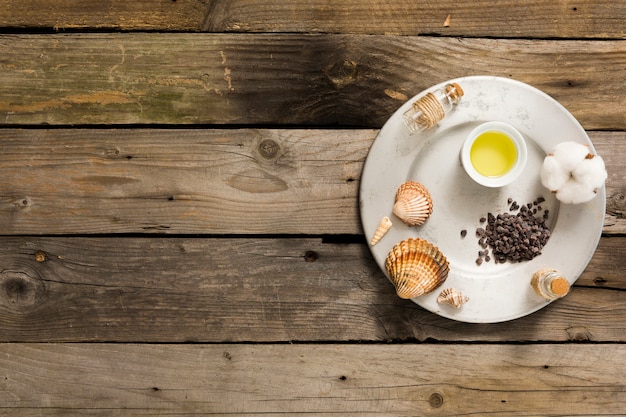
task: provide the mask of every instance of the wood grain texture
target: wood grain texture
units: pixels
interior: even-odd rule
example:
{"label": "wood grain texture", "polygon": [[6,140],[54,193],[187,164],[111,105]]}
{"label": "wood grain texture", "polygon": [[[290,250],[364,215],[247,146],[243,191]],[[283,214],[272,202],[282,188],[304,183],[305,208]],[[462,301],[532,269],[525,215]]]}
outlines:
{"label": "wood grain texture", "polygon": [[3,152],[0,156],[0,174],[5,178],[0,183],[0,206],[7,215],[0,216],[1,234],[76,233],[247,233],[333,233],[358,232],[360,228],[358,217],[358,181],[363,161],[376,131],[266,130],[71,130],[0,130]]}
{"label": "wood grain texture", "polygon": [[[0,416],[288,416],[610,416],[626,415],[626,321],[626,173],[626,98],[623,93],[626,64],[626,8],[621,0],[386,1],[274,0],[0,0]],[[533,84],[559,101],[584,125],[608,167],[606,218],[598,249],[568,296],[527,317],[500,324],[467,324],[444,319],[400,298],[372,258],[359,223],[358,193],[362,165],[378,129],[403,102],[420,91],[446,79],[475,74],[497,75]]]}
{"label": "wood grain texture", "polygon": [[222,34],[95,33],[58,35],[0,35],[0,123],[7,125],[162,124],[241,124],[380,127],[406,98],[447,79],[476,74],[497,75],[516,79],[534,85],[560,101],[587,129],[626,130],[626,98],[622,93],[623,75],[626,62],[626,41],[551,41],[354,35]]}
{"label": "wood grain texture", "polygon": [[327,0],[306,1],[250,0],[215,0],[211,1],[183,0],[134,1],[112,0],[105,2],[74,2],[70,0],[24,0],[20,1],[0,0],[0,28],[72,30],[83,29],[184,31],[237,32],[284,32],[383,34],[409,35],[426,34],[442,36],[548,38],[626,38],[626,11],[621,3],[609,0],[584,0],[573,2],[516,1],[512,0],[460,2],[451,0],[433,2],[425,0],[358,1],[350,0],[339,2]]}
{"label": "wood grain texture", "polygon": [[383,2],[350,0],[340,2],[299,0],[287,3],[274,0],[256,1],[246,0],[225,1],[208,16],[206,29],[213,31],[343,33],[402,35],[430,34],[442,36],[479,36],[511,38],[522,37],[622,38],[626,37],[625,10],[623,5],[608,1],[556,2],[526,1],[483,1],[461,2],[450,0],[434,2],[423,0],[411,1],[395,0]]}
{"label": "wood grain texture", "polygon": [[0,342],[203,342],[380,341],[484,341],[497,342],[520,341],[626,341],[626,275],[626,258],[613,256],[626,250],[626,237],[603,238],[589,266],[567,297],[527,317],[501,324],[467,324],[445,319],[424,310],[412,302],[398,298],[393,287],[375,263],[366,244],[330,243],[317,239],[104,238],[16,238],[0,238]]}
{"label": "wood grain texture", "polygon": [[0,0],[0,27],[31,30],[36,29],[71,30],[128,30],[179,31],[198,31],[203,27],[213,1],[191,0],[136,0],[131,2],[122,0],[94,1],[78,2],[70,0],[23,0],[19,1],[5,0]]}
{"label": "wood grain texture", "polygon": [[623,416],[626,393],[624,381],[626,346],[610,344],[584,345],[346,345],[214,345],[0,344],[0,411],[5,416],[67,415],[110,416],[186,416],[193,415],[266,416],[292,415],[315,416],[444,416],[487,415],[525,416]]}
{"label": "wood grain texture", "polygon": [[[364,161],[377,130],[236,129],[232,130],[180,129],[1,129],[0,140],[3,149],[0,162],[0,234],[101,234],[105,233],[238,234],[362,234],[358,204],[359,180]],[[610,175],[607,181],[607,223],[604,231],[608,234],[626,233],[625,207],[626,175],[623,169],[626,152],[626,135],[622,132],[590,132],[592,141],[606,162]]]}

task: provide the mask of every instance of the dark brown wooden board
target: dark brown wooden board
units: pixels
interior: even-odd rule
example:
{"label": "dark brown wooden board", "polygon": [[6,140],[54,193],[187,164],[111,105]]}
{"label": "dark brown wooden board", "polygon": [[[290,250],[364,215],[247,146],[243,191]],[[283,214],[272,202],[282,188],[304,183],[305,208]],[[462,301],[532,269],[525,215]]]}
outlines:
{"label": "dark brown wooden board", "polygon": [[557,99],[588,129],[626,130],[626,97],[622,92],[626,59],[626,41],[532,41],[526,40],[348,35],[246,34],[80,33],[51,35],[0,35],[0,124],[15,125],[226,124],[237,124],[380,127],[404,101],[432,85],[457,77],[479,74],[494,75],[515,79],[531,84]]}
{"label": "dark brown wooden board", "polygon": [[626,393],[624,382],[626,346],[613,344],[463,345],[357,345],[239,345],[17,344],[0,344],[0,412],[5,416],[73,415],[90,416],[187,416],[191,415],[266,416],[442,416],[479,415],[517,416],[622,416]]}
{"label": "dark brown wooden board", "polygon": [[[222,234],[361,234],[358,200],[361,170],[371,144],[378,132],[374,130],[301,130],[132,129],[128,130],[90,129],[1,129],[0,180],[0,234],[98,234],[121,233]],[[626,232],[625,210],[626,176],[621,159],[626,151],[626,138],[623,132],[591,132],[591,137],[600,155],[604,156],[610,175],[607,182],[607,225],[604,233],[617,234]]]}
{"label": "dark brown wooden board", "polygon": [[272,32],[338,33],[418,35],[518,38],[626,38],[626,11],[621,2],[609,0],[582,0],[574,2],[551,2],[506,0],[461,2],[452,0],[434,2],[425,0],[393,0],[384,2],[355,0],[340,1],[320,0],[315,1],[293,0],[288,2],[277,0],[137,0],[133,1],[111,0],[104,2],[77,2],[69,0],[0,0],[0,27],[31,30],[36,29],[51,29],[59,31],[92,29],[107,30],[147,31]]}
{"label": "dark brown wooden board", "polygon": [[467,324],[446,319],[426,311],[412,302],[398,298],[393,287],[376,265],[365,243],[331,243],[318,239],[166,238],[40,238],[16,237],[0,239],[0,342],[191,342],[392,341],[480,341],[499,342],[532,341],[603,341],[624,342],[626,338],[626,258],[613,256],[626,250],[626,237],[603,238],[589,266],[568,296],[525,318],[499,324]]}

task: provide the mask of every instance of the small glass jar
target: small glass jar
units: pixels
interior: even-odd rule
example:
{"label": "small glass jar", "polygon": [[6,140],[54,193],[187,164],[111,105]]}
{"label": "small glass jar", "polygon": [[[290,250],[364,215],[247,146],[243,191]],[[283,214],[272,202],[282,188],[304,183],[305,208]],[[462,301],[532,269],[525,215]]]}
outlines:
{"label": "small glass jar", "polygon": [[432,92],[428,92],[413,103],[410,109],[405,112],[402,117],[405,124],[412,133],[417,133],[423,130],[431,128],[446,116],[461,99],[464,93],[461,87],[456,83],[448,83],[442,89],[438,89]]}
{"label": "small glass jar", "polygon": [[536,294],[547,300],[553,300],[561,298],[568,294],[570,290],[570,286],[569,282],[560,272],[555,269],[549,268],[541,269],[535,272],[531,280],[531,285]]}

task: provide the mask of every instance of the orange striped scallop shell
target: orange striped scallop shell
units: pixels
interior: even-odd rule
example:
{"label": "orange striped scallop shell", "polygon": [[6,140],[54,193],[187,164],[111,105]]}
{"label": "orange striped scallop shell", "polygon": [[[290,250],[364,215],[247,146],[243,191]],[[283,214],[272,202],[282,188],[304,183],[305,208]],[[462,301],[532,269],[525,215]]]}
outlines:
{"label": "orange striped scallop shell", "polygon": [[405,223],[410,226],[418,226],[424,223],[430,216],[433,210],[433,204],[431,196],[429,192],[425,186],[418,182],[411,181],[407,181],[400,186],[397,191],[395,201],[393,208],[393,213]]}
{"label": "orange striped scallop shell", "polygon": [[426,240],[418,238],[410,238],[400,242],[391,249],[386,258],[385,266],[391,281],[396,288],[397,295],[401,298],[406,299],[414,298],[430,292],[437,288],[446,280],[449,270],[449,264],[446,258],[438,248]]}

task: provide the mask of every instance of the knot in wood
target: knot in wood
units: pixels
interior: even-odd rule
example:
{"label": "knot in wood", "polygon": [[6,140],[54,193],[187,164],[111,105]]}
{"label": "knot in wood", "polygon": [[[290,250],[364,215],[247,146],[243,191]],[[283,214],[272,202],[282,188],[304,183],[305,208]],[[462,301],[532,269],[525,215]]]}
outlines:
{"label": "knot in wood", "polygon": [[40,250],[35,253],[35,260],[40,263],[42,263],[46,261],[47,260],[47,256],[46,252]]}
{"label": "knot in wood", "polygon": [[330,64],[325,68],[324,72],[327,77],[333,84],[337,88],[341,88],[354,82],[357,80],[358,71],[356,62],[345,59],[343,61]]}
{"label": "knot in wood", "polygon": [[586,341],[593,341],[593,336],[590,330],[583,326],[574,326],[566,329],[568,336],[568,340],[573,341],[579,342]]}
{"label": "knot in wood", "polygon": [[29,197],[26,197],[19,199],[14,202],[18,209],[24,211],[30,211],[30,210],[32,206],[32,202]]}
{"label": "knot in wood", "polygon": [[429,398],[428,400],[430,405],[434,408],[438,408],[442,406],[444,401],[443,396],[439,393],[432,393]]}
{"label": "knot in wood", "polygon": [[265,139],[260,142],[258,148],[259,152],[262,157],[266,159],[273,159],[279,154],[280,147],[278,143],[271,139]]}
{"label": "knot in wood", "polygon": [[37,277],[32,276],[24,272],[5,270],[0,275],[0,304],[16,310],[21,310],[36,305],[39,300],[42,296],[44,292],[44,286],[42,281]]}

